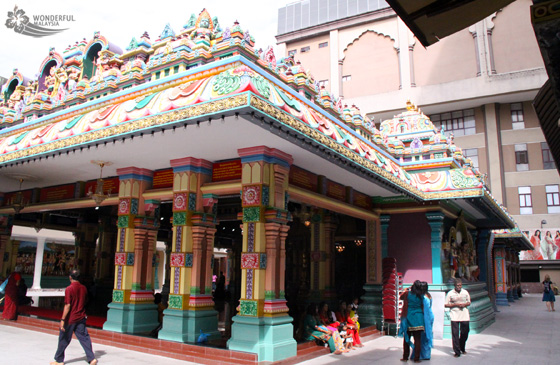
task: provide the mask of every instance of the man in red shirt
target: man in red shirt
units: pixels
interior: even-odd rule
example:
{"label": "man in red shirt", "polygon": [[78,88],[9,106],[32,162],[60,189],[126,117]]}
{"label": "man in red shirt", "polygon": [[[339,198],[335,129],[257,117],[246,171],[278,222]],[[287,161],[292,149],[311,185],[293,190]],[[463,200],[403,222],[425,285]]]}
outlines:
{"label": "man in red shirt", "polygon": [[58,348],[55,355],[55,361],[51,362],[50,365],[64,365],[64,354],[65,350],[71,341],[74,332],[86,354],[87,361],[91,365],[96,365],[98,362],[92,350],[92,344],[86,326],[86,318],[85,307],[87,300],[87,290],[85,286],[81,284],[78,280],[80,273],[75,269],[70,272],[69,278],[71,283],[66,289],[65,294],[65,304],[60,325]]}

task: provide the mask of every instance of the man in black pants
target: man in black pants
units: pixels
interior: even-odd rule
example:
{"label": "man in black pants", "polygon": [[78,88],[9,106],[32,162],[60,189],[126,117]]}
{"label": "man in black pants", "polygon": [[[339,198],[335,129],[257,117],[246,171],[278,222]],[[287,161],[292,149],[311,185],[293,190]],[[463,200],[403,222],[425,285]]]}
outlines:
{"label": "man in black pants", "polygon": [[66,288],[65,295],[65,304],[60,324],[60,328],[58,344],[58,348],[55,355],[55,361],[51,362],[50,365],[64,365],[64,353],[72,338],[74,332],[86,354],[87,362],[91,365],[96,365],[98,362],[92,350],[92,344],[86,326],[86,319],[85,306],[87,302],[87,288],[79,282],[79,271],[74,269],[70,273],[69,277],[71,284]]}
{"label": "man in black pants", "polygon": [[450,308],[450,313],[453,349],[456,357],[460,357],[461,354],[466,354],[465,346],[468,337],[470,316],[469,311],[467,307],[471,304],[470,296],[468,292],[462,288],[462,281],[459,279],[455,279],[455,288],[446,295],[445,307]]}

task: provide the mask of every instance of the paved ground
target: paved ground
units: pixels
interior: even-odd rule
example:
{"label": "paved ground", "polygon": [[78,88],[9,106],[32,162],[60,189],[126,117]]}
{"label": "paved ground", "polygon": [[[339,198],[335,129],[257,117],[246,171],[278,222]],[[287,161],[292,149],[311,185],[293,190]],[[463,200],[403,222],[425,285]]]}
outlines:
{"label": "paved ground", "polygon": [[[496,314],[496,322],[481,333],[469,337],[466,347],[467,354],[454,359],[452,349],[451,340],[435,340],[431,360],[421,362],[427,365],[453,364],[462,365],[508,364],[531,365],[560,364],[560,308],[555,312],[548,312],[540,294],[531,294],[525,296],[508,307],[497,307],[501,311]],[[350,353],[341,355],[327,355],[320,358],[301,363],[317,365],[336,363],[357,365],[364,364],[405,364],[399,360],[402,356],[402,339],[387,336],[366,343],[364,348],[355,350]],[[407,364],[414,364],[411,360]]]}
{"label": "paved ground", "polygon": [[[436,340],[432,352],[432,360],[422,362],[428,365],[452,364],[465,365],[470,364],[483,365],[488,364],[551,365],[560,363],[560,309],[556,312],[548,312],[539,295],[534,294],[526,296],[509,307],[499,307],[500,312],[496,314],[496,322],[482,333],[470,337],[467,343],[467,354],[457,359],[452,356],[451,340]],[[52,360],[57,343],[56,336],[21,329],[9,326],[0,326],[0,364],[37,365],[47,364]],[[404,364],[398,360],[402,357],[402,340],[387,336],[365,343],[365,347],[340,356],[326,355],[301,364],[317,365],[335,363],[350,364]],[[115,364],[119,365],[138,364],[155,364],[184,365],[192,363],[150,355],[108,346],[94,344],[93,347],[100,364]],[[73,340],[66,353],[66,364],[85,364],[85,356],[77,340]]]}

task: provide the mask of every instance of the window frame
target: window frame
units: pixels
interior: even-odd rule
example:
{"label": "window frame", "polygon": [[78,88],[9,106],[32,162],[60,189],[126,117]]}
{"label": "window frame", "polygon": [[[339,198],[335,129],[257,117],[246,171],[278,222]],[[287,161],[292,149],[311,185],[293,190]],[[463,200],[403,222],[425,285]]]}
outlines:
{"label": "window frame", "polygon": [[522,215],[533,214],[532,195],[531,187],[529,186],[518,186],[518,195],[519,201],[520,215]]}
{"label": "window frame", "polygon": [[520,103],[511,103],[510,106],[510,112],[512,124],[512,129],[516,130],[525,129],[523,103],[519,102]]}

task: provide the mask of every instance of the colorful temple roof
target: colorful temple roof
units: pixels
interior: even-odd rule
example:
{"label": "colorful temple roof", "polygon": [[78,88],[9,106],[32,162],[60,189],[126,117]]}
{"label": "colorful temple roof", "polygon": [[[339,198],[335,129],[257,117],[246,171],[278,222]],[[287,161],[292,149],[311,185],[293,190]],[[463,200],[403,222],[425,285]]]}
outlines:
{"label": "colorful temple roof", "polygon": [[43,154],[101,141],[118,136],[142,132],[158,126],[169,126],[200,116],[203,111],[196,106],[205,105],[204,112],[236,113],[239,108],[247,107],[279,122],[297,134],[394,186],[396,190],[418,200],[435,200],[461,198],[480,198],[486,207],[498,214],[509,226],[513,226],[513,220],[491,195],[484,182],[484,178],[454,143],[452,138],[437,130],[427,116],[408,101],[406,111],[382,122],[379,128],[355,106],[348,106],[340,99],[334,99],[325,88],[320,88],[309,71],[291,57],[277,59],[272,49],[254,50],[254,38],[237,23],[224,28],[204,9],[197,17],[193,14],[181,30],[175,31],[168,24],[153,42],[147,32],[137,39],[133,38],[124,51],[112,44],[97,31],[90,41],[78,41],[59,54],[52,48],[42,63],[36,80],[28,80],[16,70],[3,87],[0,107],[0,165],[32,158]]}

